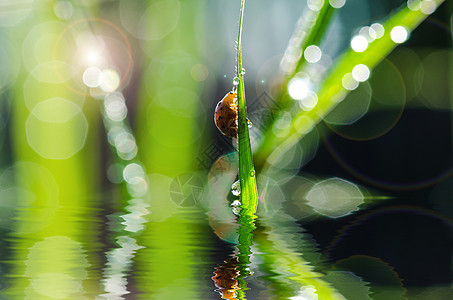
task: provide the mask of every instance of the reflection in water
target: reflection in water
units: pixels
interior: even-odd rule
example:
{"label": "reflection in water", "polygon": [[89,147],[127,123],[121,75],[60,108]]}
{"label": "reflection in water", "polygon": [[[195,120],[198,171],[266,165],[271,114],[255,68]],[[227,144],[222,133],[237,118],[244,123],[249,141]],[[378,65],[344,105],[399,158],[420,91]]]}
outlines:
{"label": "reflection in water", "polygon": [[217,290],[221,295],[223,299],[237,299],[238,281],[234,278],[237,278],[240,274],[237,268],[239,263],[238,256],[234,256],[224,261],[224,263],[215,268],[217,270],[213,273],[216,275],[212,277],[215,285],[218,289]]}
{"label": "reflection in water", "polygon": [[245,292],[250,289],[247,286],[247,282],[245,279],[253,274],[249,267],[251,263],[252,251],[252,245],[253,231],[256,229],[255,224],[256,215],[255,215],[249,210],[243,210],[249,213],[244,213],[238,217],[237,223],[240,225],[238,229],[238,236],[239,244],[235,247],[237,247],[238,252],[237,256],[240,263],[238,266],[239,275],[237,278],[239,287],[238,294],[238,299],[246,299],[246,295]]}
{"label": "reflection in water", "polygon": [[248,279],[246,282],[246,278],[254,275],[250,268],[252,256],[253,254],[251,249],[253,236],[252,232],[256,229],[255,224],[256,215],[251,214],[249,215],[245,214],[243,215],[238,215],[238,243],[236,246],[235,254],[231,257],[227,259],[223,263],[216,267],[214,273],[216,275],[211,278],[217,288],[216,291],[220,293],[223,299],[246,299],[246,291],[251,290],[248,286]]}
{"label": "reflection in water", "polygon": [[120,236],[116,238],[116,243],[118,247],[111,250],[106,254],[107,258],[107,262],[104,271],[104,277],[103,282],[105,294],[101,295],[101,297],[109,299],[122,299],[122,296],[130,293],[127,289],[128,282],[126,277],[132,264],[132,260],[136,251],[142,247],[137,244],[135,239],[127,236]]}
{"label": "reflection in water", "polygon": [[208,280],[212,275],[212,267],[215,263],[212,257],[214,246],[211,239],[207,238],[210,232],[206,220],[198,218],[203,212],[193,208],[181,208],[164,221],[150,221],[143,233],[138,239],[139,244],[145,247],[136,253],[135,266],[133,274],[134,287],[137,291],[134,295],[134,299],[215,299],[213,289]]}
{"label": "reflection in water", "polygon": [[[116,164],[116,172],[115,176],[121,178],[118,182],[123,182],[128,194],[132,198],[127,201],[126,212],[120,215],[122,222],[116,225],[118,236],[114,239],[117,246],[106,253],[107,260],[104,272],[103,284],[105,293],[101,297],[109,299],[122,299],[124,295],[129,294],[127,277],[131,268],[135,252],[143,247],[137,243],[136,237],[138,233],[144,229],[146,221],[145,217],[150,213],[148,210],[149,205],[146,196],[148,193],[148,186],[144,168],[139,161],[131,162],[137,152],[137,147],[130,129],[125,120],[125,116],[127,113],[124,96],[118,92],[113,92],[105,96],[104,101],[104,125],[107,132],[115,132],[114,137],[110,136],[110,143],[116,152],[118,156],[115,156]],[[124,117],[118,119],[111,113],[112,107],[119,106],[125,108]],[[128,147],[126,151],[122,147],[124,141],[128,135],[133,138],[128,140],[132,147]]]}
{"label": "reflection in water", "polygon": [[261,263],[259,267],[266,274],[260,278],[267,281],[272,295],[277,295],[282,298],[303,297],[300,299],[345,299],[331,285],[322,278],[322,274],[314,270],[314,266],[320,264],[319,255],[316,250],[316,246],[307,234],[301,234],[301,229],[290,216],[283,214],[269,218],[262,216],[259,223],[260,226],[255,235],[256,247],[256,252],[260,253],[260,257]]}
{"label": "reflection in water", "polygon": [[[354,272],[355,277],[359,276],[370,282],[370,288],[368,289],[374,299],[405,299],[406,289],[402,286],[402,282],[398,275],[390,265],[380,259],[374,257],[363,255],[354,255],[346,259],[338,261],[335,265],[335,268],[337,268]],[[351,289],[347,289],[344,295],[351,295]],[[353,291],[357,292],[358,288]],[[367,299],[362,297],[359,299]]]}
{"label": "reflection in water", "polygon": [[30,283],[26,288],[25,294],[31,298],[44,298],[46,297],[59,299],[71,297],[82,297],[83,293],[82,283],[87,277],[87,268],[89,265],[80,243],[66,236],[49,236],[31,246],[25,262],[26,267],[24,275],[29,278]]}
{"label": "reflection in water", "polygon": [[[97,223],[97,210],[76,205],[55,210],[54,218],[48,222],[46,228],[40,231],[28,233],[13,232],[11,242],[13,252],[11,258],[8,262],[11,266],[8,289],[3,293],[10,299],[91,299],[100,292],[97,282],[99,276],[100,262],[96,253],[99,249],[96,235],[99,230]],[[21,209],[17,214],[21,229],[32,228],[36,226],[36,220],[40,220],[40,214],[46,213],[46,207],[28,206]]]}

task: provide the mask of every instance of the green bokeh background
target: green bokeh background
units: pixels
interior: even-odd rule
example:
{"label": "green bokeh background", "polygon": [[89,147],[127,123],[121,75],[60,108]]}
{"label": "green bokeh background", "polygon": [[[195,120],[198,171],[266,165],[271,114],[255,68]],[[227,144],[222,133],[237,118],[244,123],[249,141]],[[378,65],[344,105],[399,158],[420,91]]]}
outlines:
{"label": "green bokeh background", "polygon": [[[240,3],[232,0],[62,1],[38,0],[22,1],[0,0],[0,255],[0,295],[5,299],[102,299],[170,299],[219,299],[220,292],[211,278],[222,263],[233,255],[243,256],[239,284],[248,299],[339,299],[341,294],[348,299],[449,299],[453,294],[450,289],[453,272],[451,264],[453,211],[451,124],[451,4],[447,1],[411,34],[411,38],[378,64],[394,45],[384,41],[362,56],[350,50],[350,40],[362,27],[389,19],[405,1],[349,1],[324,24],[311,42],[319,45],[327,59],[319,69],[303,69],[312,75],[349,67],[354,61],[370,65],[371,79],[362,83],[338,105],[329,103],[335,91],[343,90],[338,74],[318,82],[320,103],[315,110],[305,112],[299,107],[274,114],[275,104],[288,98],[287,91],[277,81],[281,60],[300,15],[307,12],[307,2],[291,0],[247,0],[243,27],[242,54],[253,153],[257,169],[264,174],[258,178],[259,208],[256,228],[247,238],[251,244],[235,246],[238,225],[229,205],[234,199],[229,188],[236,179],[237,165],[234,142],[220,135],[213,123],[213,107],[232,87],[236,61],[235,43]],[[106,106],[105,96],[118,92],[124,100],[120,106]],[[275,130],[267,130],[262,117],[269,114],[281,121]],[[87,69],[105,71],[102,83],[94,83]],[[392,21],[396,24],[425,16],[403,13]],[[124,169],[140,170],[128,177]],[[334,195],[345,195],[353,200],[336,199]],[[124,132],[125,140],[118,140],[118,132]],[[283,130],[291,122],[293,132]],[[122,152],[121,144],[132,147]]]}

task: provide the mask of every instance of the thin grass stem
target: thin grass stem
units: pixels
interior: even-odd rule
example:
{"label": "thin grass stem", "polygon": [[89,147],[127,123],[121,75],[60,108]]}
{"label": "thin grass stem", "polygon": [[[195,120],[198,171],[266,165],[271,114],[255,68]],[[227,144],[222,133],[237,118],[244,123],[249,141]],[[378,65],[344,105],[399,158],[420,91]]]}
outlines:
{"label": "thin grass stem", "polygon": [[241,44],[243,17],[245,0],[241,0],[241,6],[239,24],[237,47],[237,67],[236,74],[238,81],[237,91],[238,103],[238,133],[239,155],[239,176],[241,191],[241,215],[252,215],[256,212],[257,204],[257,193],[256,178],[253,164],[250,140],[245,100],[244,73],[242,65],[242,42]]}

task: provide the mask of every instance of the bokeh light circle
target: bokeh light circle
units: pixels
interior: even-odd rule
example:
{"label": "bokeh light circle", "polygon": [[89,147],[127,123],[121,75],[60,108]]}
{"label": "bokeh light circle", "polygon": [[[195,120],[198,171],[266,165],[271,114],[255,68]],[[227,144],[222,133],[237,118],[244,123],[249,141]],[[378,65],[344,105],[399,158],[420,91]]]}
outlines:
{"label": "bokeh light circle", "polygon": [[315,63],[319,61],[321,59],[322,53],[321,49],[317,46],[315,45],[311,45],[307,47],[304,52],[304,56],[308,63]]}
{"label": "bokeh light circle", "polygon": [[402,26],[396,26],[394,27],[393,27],[390,33],[391,39],[396,43],[404,43],[409,37],[409,30]]}
{"label": "bokeh light circle", "polygon": [[358,210],[360,205],[364,203],[364,197],[361,191],[355,184],[340,178],[330,178],[317,183],[306,193],[307,204],[310,206],[318,213],[327,217],[336,218],[344,216]]}
{"label": "bokeh light circle", "polygon": [[352,75],[355,80],[359,82],[362,82],[367,81],[370,75],[370,71],[368,67],[366,65],[362,64],[359,64],[355,66],[352,71]]}
{"label": "bokeh light circle", "polygon": [[383,25],[379,23],[372,23],[374,24],[370,25],[370,36],[375,39],[379,39],[379,38],[383,37],[384,33],[385,33],[385,29]]}
{"label": "bokeh light circle", "polygon": [[352,73],[348,73],[344,75],[342,79],[342,85],[346,90],[350,90],[350,91],[354,90],[359,86],[359,82],[354,78]]}
{"label": "bokeh light circle", "polygon": [[437,5],[435,1],[431,0],[423,0],[421,3],[420,7],[420,11],[423,13],[427,15],[429,15],[435,12],[437,8]]}
{"label": "bokeh light circle", "polygon": [[27,141],[33,150],[44,158],[58,160],[68,159],[82,149],[85,143],[88,132],[88,121],[78,105],[66,99],[57,97],[38,103],[33,109],[27,119],[25,125]]}
{"label": "bokeh light circle", "polygon": [[116,91],[119,88],[120,84],[120,77],[117,71],[113,69],[109,68],[105,69],[101,72],[101,82],[99,86],[104,92],[109,93]]}
{"label": "bokeh light circle", "polygon": [[288,84],[288,92],[291,97],[296,100],[301,100],[308,96],[310,92],[312,89],[311,84],[308,78],[306,77],[296,77],[292,79],[291,79],[289,83]]}
{"label": "bokeh light circle", "polygon": [[[67,64],[66,62],[54,60],[56,61],[52,61],[44,62],[40,64],[33,68],[33,69],[29,74],[33,76],[37,80],[41,82],[50,83],[63,83],[73,78],[76,73],[75,68],[71,65]],[[55,72],[57,69],[61,76],[57,76]]]}
{"label": "bokeh light circle", "polygon": [[324,118],[328,127],[337,134],[347,139],[364,141],[375,139],[383,135],[389,131],[396,125],[402,114],[406,104],[406,91],[404,81],[397,68],[388,59],[384,59],[373,71],[373,76],[366,82],[361,83],[356,90],[349,93],[335,109]]}
{"label": "bokeh light circle", "polygon": [[126,118],[127,114],[127,108],[123,94],[118,92],[114,92],[109,94],[104,98],[104,103],[105,113],[108,118],[114,121],[119,122],[123,121]]}
{"label": "bokeh light circle", "polygon": [[335,8],[340,8],[344,6],[346,2],[346,0],[329,0],[330,5]]}
{"label": "bokeh light circle", "polygon": [[350,44],[352,49],[356,52],[361,52],[365,51],[368,47],[369,43],[366,37],[361,35],[356,35],[351,39],[351,43]]}
{"label": "bokeh light circle", "polygon": [[[37,24],[31,29],[24,39],[22,45],[22,60],[25,67],[29,72],[33,72],[34,68],[42,64],[54,61],[61,62],[65,62],[70,65],[72,65],[69,61],[71,56],[70,43],[68,39],[60,39],[59,34],[65,30],[66,25],[62,22],[53,20],[54,21],[48,21]],[[52,53],[52,46],[57,44],[58,39],[60,42],[60,53]],[[61,77],[65,79],[67,75],[63,73]],[[59,73],[62,70],[57,69]],[[59,82],[63,82],[66,80],[62,80]]]}
{"label": "bokeh light circle", "polygon": [[131,163],[127,165],[126,165],[123,170],[123,177],[124,181],[130,184],[134,184],[138,183],[142,180],[141,179],[145,178],[145,174],[144,170],[141,165],[140,165],[136,163]]}
{"label": "bokeh light circle", "polygon": [[102,72],[99,68],[95,67],[88,67],[83,73],[83,81],[85,85],[92,88],[97,87],[101,84],[102,80]]}
{"label": "bokeh light circle", "polygon": [[319,11],[322,7],[324,3],[324,0],[308,0],[307,3],[308,8],[314,11]]}

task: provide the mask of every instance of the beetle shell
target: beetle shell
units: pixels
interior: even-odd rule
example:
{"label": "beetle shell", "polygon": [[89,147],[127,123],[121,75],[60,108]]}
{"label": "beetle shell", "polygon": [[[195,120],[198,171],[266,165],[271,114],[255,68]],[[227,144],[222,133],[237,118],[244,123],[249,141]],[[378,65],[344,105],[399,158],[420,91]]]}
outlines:
{"label": "beetle shell", "polygon": [[237,138],[238,130],[238,114],[237,97],[237,93],[233,92],[229,92],[217,105],[215,109],[214,118],[215,123],[217,127],[223,135],[234,138]]}

